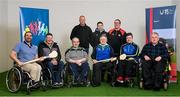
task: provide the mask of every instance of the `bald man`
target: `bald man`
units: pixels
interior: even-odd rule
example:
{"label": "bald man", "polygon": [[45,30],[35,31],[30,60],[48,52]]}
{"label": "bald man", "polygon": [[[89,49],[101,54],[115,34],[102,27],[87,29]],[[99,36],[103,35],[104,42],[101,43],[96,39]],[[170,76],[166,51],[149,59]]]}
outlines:
{"label": "bald man", "polygon": [[93,45],[92,40],[93,40],[93,36],[91,28],[87,25],[86,24],[86,20],[85,16],[81,15],[79,18],[79,22],[80,24],[74,27],[71,33],[70,40],[71,38],[71,40],[75,37],[79,38],[80,43],[79,46],[84,48],[88,54],[89,50],[89,44]]}

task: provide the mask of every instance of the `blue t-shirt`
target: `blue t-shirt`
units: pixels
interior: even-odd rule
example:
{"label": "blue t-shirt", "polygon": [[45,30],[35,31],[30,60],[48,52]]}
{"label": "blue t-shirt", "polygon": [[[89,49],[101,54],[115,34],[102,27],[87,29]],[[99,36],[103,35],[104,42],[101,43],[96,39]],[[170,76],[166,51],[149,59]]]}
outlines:
{"label": "blue t-shirt", "polygon": [[31,44],[30,46],[24,41],[25,42],[21,42],[16,45],[14,49],[13,47],[13,52],[14,50],[17,54],[17,58],[22,62],[25,62],[35,59],[36,56],[38,51],[37,48],[37,46]]}

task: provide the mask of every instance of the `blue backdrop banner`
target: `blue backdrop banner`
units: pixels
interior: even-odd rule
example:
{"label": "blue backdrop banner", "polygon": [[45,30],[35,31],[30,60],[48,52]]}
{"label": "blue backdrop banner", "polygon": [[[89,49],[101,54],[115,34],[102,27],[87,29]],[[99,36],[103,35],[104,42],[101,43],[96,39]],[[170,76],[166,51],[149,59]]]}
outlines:
{"label": "blue backdrop banner", "polygon": [[49,31],[49,10],[47,9],[40,9],[34,8],[20,7],[20,31],[21,41],[25,40],[24,39],[24,36],[25,32],[30,31],[31,31],[33,35],[33,39],[32,42],[34,45],[38,45],[41,41],[44,41],[45,37],[45,36]]}

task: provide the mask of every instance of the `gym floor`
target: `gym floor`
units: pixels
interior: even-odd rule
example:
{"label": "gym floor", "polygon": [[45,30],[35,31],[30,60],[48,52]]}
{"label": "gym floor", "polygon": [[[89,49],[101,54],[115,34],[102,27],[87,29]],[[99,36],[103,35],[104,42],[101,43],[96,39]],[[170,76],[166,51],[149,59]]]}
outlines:
{"label": "gym floor", "polygon": [[[111,87],[109,84],[105,83],[101,83],[103,84],[99,87],[91,87],[93,86],[87,87],[73,87],[69,88],[65,87],[64,88],[52,89],[50,88],[46,91],[42,91],[42,89],[35,90],[31,92],[31,96],[180,96],[180,84],[170,84],[168,89],[169,90],[165,91],[162,89],[159,91],[147,90],[139,89],[136,85],[134,88],[126,87]],[[22,90],[17,93],[11,93],[7,90],[5,82],[6,72],[2,73],[0,73],[0,96],[24,96],[26,95],[26,91],[24,90]],[[180,75],[180,72],[178,72],[178,75]],[[178,78],[178,82],[180,79],[180,78]]]}

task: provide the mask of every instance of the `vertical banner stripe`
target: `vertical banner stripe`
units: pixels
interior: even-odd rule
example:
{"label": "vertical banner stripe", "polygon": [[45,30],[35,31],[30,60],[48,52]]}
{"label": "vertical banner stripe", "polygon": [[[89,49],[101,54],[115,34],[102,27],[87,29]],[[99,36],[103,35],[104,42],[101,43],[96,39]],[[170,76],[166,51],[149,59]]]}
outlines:
{"label": "vertical banner stripe", "polygon": [[150,38],[152,34],[153,30],[153,8],[150,8],[150,17],[149,21],[150,25],[149,24],[150,28],[149,31],[150,29],[149,33],[150,31],[149,36],[148,42],[150,42]]}

